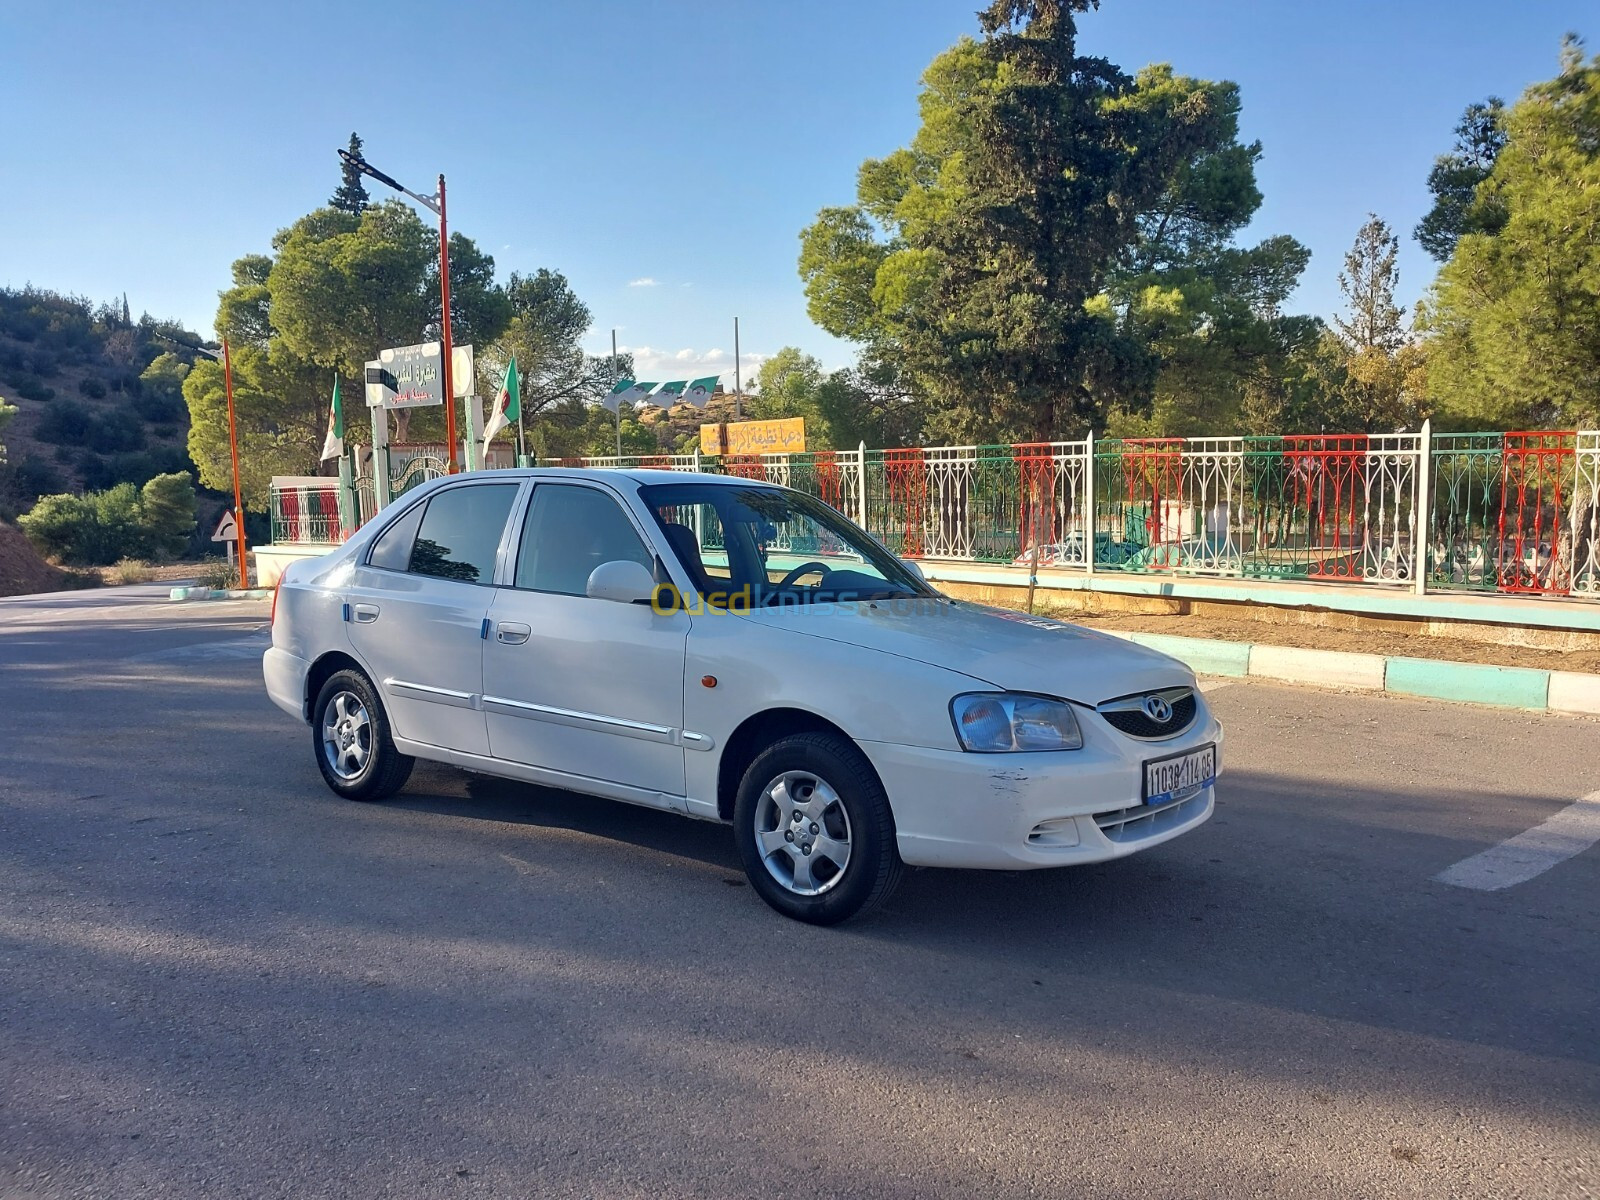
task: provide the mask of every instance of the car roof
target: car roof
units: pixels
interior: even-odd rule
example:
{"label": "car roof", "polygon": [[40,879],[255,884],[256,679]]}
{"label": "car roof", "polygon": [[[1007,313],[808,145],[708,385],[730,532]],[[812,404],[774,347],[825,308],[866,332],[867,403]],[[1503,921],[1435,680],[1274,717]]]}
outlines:
{"label": "car roof", "polygon": [[615,482],[619,478],[628,480],[640,486],[658,484],[680,484],[684,483],[780,487],[765,480],[754,480],[719,474],[679,471],[666,469],[561,467],[540,467],[536,468],[510,468],[461,474],[451,477],[459,481],[468,474],[497,479],[530,477],[548,479],[574,479]]}

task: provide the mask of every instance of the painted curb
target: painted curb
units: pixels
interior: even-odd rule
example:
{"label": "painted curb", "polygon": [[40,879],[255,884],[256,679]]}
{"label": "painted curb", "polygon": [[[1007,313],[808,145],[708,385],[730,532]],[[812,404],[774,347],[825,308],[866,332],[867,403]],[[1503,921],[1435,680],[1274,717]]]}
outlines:
{"label": "painted curb", "polygon": [[1129,640],[1178,659],[1199,673],[1223,676],[1242,677],[1248,674],[1252,644],[1168,635],[1137,633],[1131,635]]}
{"label": "painted curb", "polygon": [[1324,651],[1115,630],[1098,631],[1151,648],[1181,660],[1198,674],[1268,678],[1276,681],[1336,687],[1531,711],[1600,716],[1600,674],[1495,666],[1404,657]]}
{"label": "painted curb", "polygon": [[1315,683],[1364,690],[1385,690],[1386,661],[1383,655],[1332,651],[1254,644],[1249,655],[1249,675],[1286,681]]}
{"label": "painted curb", "polygon": [[1548,703],[1549,671],[1397,657],[1387,659],[1385,689],[1393,693],[1533,710],[1546,710]]}
{"label": "painted curb", "polygon": [[169,590],[169,601],[242,600],[258,600],[268,598],[271,594],[269,589],[228,590],[197,587],[175,587]]}
{"label": "painted curb", "polygon": [[1573,672],[1552,671],[1550,675],[1547,704],[1552,711],[1595,715],[1600,715],[1600,676]]}

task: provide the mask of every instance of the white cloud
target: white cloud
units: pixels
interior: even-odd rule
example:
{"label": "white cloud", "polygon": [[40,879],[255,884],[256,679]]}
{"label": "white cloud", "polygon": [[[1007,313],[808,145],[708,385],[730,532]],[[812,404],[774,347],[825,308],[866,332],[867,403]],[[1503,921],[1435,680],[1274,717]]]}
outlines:
{"label": "white cloud", "polygon": [[[724,389],[732,390],[735,382],[734,357],[731,351],[717,348],[702,351],[692,348],[674,350],[660,347],[621,345],[618,350],[634,355],[635,377],[661,382],[704,377],[714,375],[719,376]],[[762,364],[770,355],[752,352],[743,352],[740,363],[744,386],[748,389]]]}
{"label": "white cloud", "polygon": [[632,288],[651,287],[659,286],[658,280],[648,277],[641,277],[630,281],[627,286]]}

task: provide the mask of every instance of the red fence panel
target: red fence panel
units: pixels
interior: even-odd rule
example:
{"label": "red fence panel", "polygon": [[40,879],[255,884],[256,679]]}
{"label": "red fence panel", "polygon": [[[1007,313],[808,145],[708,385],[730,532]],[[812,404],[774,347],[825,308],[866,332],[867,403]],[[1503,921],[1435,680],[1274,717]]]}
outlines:
{"label": "red fence panel", "polygon": [[740,456],[729,456],[724,459],[725,470],[728,475],[749,480],[766,480],[766,472],[763,459],[758,455],[744,455]]}
{"label": "red fence panel", "polygon": [[1284,456],[1293,504],[1304,515],[1309,578],[1359,579],[1364,578],[1366,466],[1370,441],[1367,434],[1284,436]]}
{"label": "red fence panel", "polygon": [[815,454],[813,461],[819,498],[837,510],[843,511],[843,482],[835,451],[822,451]]}
{"label": "red fence panel", "polygon": [[1143,521],[1147,549],[1145,566],[1149,569],[1173,569],[1181,564],[1181,550],[1185,529],[1183,519],[1183,457],[1184,439],[1178,438],[1125,439],[1122,443],[1122,469],[1130,515]]}
{"label": "red fence panel", "polygon": [[1051,442],[1014,445],[1014,460],[1018,469],[1019,549],[1025,553],[1036,547],[1053,546],[1058,542],[1055,497],[1057,469],[1054,446]]}
{"label": "red fence panel", "polygon": [[927,495],[927,472],[923,450],[919,447],[885,450],[884,457],[887,496],[891,514],[897,515],[903,530],[903,541],[900,553],[906,557],[920,557],[924,552],[924,530]]}
{"label": "red fence panel", "polygon": [[1576,462],[1576,432],[1509,432],[1504,435],[1497,577],[1500,592],[1568,595],[1572,582],[1572,555],[1569,508]]}

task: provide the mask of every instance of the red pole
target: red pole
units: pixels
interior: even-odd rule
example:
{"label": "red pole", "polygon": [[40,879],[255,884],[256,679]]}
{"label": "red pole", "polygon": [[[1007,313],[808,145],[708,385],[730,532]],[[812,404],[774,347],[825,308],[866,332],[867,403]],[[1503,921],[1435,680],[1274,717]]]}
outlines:
{"label": "red pole", "polygon": [[459,472],[457,437],[453,390],[453,347],[451,317],[445,186],[445,177],[440,173],[438,180],[440,231],[440,259],[442,306],[442,331],[443,353],[442,371],[446,414],[446,435],[448,446],[448,472],[452,475]]}
{"label": "red pole", "polygon": [[222,343],[234,491],[236,532],[236,550],[238,555],[239,583],[241,590],[248,588],[247,548],[242,501],[236,421],[231,371],[231,357],[228,341],[224,336]]}

